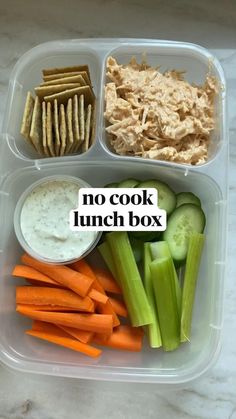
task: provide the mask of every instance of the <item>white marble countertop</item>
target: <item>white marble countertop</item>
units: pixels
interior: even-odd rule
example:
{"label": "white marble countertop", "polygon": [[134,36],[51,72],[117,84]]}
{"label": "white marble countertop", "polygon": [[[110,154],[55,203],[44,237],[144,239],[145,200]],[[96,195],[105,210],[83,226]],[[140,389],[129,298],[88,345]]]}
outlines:
{"label": "white marble countertop", "polygon": [[196,42],[211,49],[216,49],[226,71],[229,90],[230,139],[231,140],[229,181],[230,187],[228,263],[225,298],[225,317],[223,333],[223,345],[220,357],[213,369],[205,376],[180,388],[157,386],[94,382],[52,377],[27,375],[10,371],[3,366],[0,367],[0,419],[48,419],[79,418],[98,419],[102,418],[127,419],[139,418],[186,419],[236,419],[236,289],[235,284],[236,266],[235,262],[236,246],[235,234],[236,228],[236,149],[235,145],[236,127],[236,3],[232,0],[197,0],[190,1],[184,0],[175,1],[169,0],[67,0],[40,0],[39,2],[27,0],[0,0],[0,123],[3,115],[10,70],[21,54],[38,44],[46,41],[67,38],[94,37],[138,37],[168,39]]}

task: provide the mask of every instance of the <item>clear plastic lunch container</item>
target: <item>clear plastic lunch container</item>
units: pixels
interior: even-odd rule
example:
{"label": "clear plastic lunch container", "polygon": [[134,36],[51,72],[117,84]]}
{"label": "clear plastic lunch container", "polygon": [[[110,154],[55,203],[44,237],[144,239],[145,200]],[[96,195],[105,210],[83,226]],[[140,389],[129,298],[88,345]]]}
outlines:
{"label": "clear plastic lunch container", "polygon": [[[60,41],[42,44],[26,53],[17,63],[11,75],[0,147],[0,217],[1,221],[0,254],[0,360],[9,367],[26,372],[101,380],[123,381],[147,383],[167,383],[174,384],[187,382],[201,375],[211,367],[217,358],[220,350],[223,304],[223,288],[226,258],[228,134],[226,119],[226,87],[223,71],[217,59],[207,50],[196,45],[169,41],[122,39],[85,39]],[[176,191],[191,191],[200,197],[207,221],[206,228],[206,241],[198,281],[194,308],[192,336],[191,343],[183,345],[177,350],[171,353],[165,353],[161,350],[151,349],[146,343],[141,353],[104,349],[102,356],[96,360],[88,358],[81,354],[40,341],[24,334],[25,329],[32,323],[15,312],[15,286],[23,281],[12,277],[11,273],[15,264],[19,263],[22,250],[14,234],[13,217],[16,204],[21,194],[34,182],[45,177],[59,174],[79,177],[95,187],[130,177],[141,179],[156,178],[168,183]],[[194,166],[129,157],[122,157],[113,153],[108,144],[105,132],[103,115],[104,103],[105,63],[109,55],[116,57],[120,63],[127,63],[133,55],[140,59],[144,53],[148,63],[156,66],[161,64],[161,70],[169,69],[186,70],[186,80],[196,83],[202,83],[209,69],[217,78],[221,87],[215,103],[216,127],[212,135],[209,159],[204,165]],[[85,64],[89,65],[94,92],[97,98],[96,137],[93,145],[85,154],[50,158],[38,158],[20,135],[20,127],[27,91],[40,84],[42,68]],[[97,255],[90,254],[91,259]]]}

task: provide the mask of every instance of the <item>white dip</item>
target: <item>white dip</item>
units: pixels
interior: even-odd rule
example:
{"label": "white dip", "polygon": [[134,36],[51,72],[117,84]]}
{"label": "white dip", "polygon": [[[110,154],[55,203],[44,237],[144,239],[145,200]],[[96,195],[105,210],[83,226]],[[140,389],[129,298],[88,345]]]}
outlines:
{"label": "white dip", "polygon": [[29,195],[26,199],[22,207],[20,220],[21,230],[25,240],[30,247],[41,257],[58,262],[68,261],[79,257],[92,245],[98,233],[89,231],[78,232],[70,230],[69,219],[70,210],[78,208],[78,193],[79,187],[76,183],[60,180],[53,180],[44,183],[36,187]]}

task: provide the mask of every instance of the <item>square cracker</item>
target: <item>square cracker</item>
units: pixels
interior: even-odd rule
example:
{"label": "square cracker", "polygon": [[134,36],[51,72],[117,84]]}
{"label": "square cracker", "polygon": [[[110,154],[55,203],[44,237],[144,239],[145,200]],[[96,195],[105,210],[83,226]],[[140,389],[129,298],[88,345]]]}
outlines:
{"label": "square cracker", "polygon": [[71,97],[68,101],[66,111],[67,132],[67,140],[65,154],[68,154],[73,146],[74,140],[73,136],[72,117],[72,99]]}
{"label": "square cracker", "polygon": [[47,96],[62,92],[73,89],[81,86],[80,85],[79,83],[70,83],[68,84],[64,84],[45,86],[41,86],[37,87],[34,89],[37,96],[41,97],[39,98],[41,99]]}
{"label": "square cracker", "polygon": [[95,142],[95,138],[96,122],[96,101],[94,101],[93,106],[92,112],[91,125],[91,131],[90,142],[90,146]]}
{"label": "square cracker", "polygon": [[60,156],[63,156],[65,152],[66,144],[67,131],[66,126],[65,108],[63,104],[60,105],[59,116],[59,125],[60,141],[61,145],[60,150]]}
{"label": "square cracker", "polygon": [[40,87],[56,85],[64,84],[68,84],[75,83],[81,85],[79,86],[84,86],[88,84],[80,74],[72,76],[59,78],[54,80],[50,80],[45,82],[40,85]]}
{"label": "square cracker", "polygon": [[50,154],[47,145],[47,117],[46,106],[46,102],[43,101],[42,104],[42,140],[44,153],[46,156],[50,156]]}
{"label": "square cracker", "polygon": [[72,110],[72,120],[73,128],[74,144],[73,149],[71,150],[72,152],[77,151],[81,143],[80,136],[80,131],[79,116],[78,99],[78,95],[76,95],[73,97]]}
{"label": "square cracker", "polygon": [[44,152],[42,142],[42,113],[41,104],[39,100],[38,96],[36,96],[34,104],[34,106],[31,124],[30,134],[30,138],[35,148],[40,155],[44,155]]}
{"label": "square cracker", "polygon": [[23,116],[20,133],[32,146],[32,142],[30,137],[30,133],[32,117],[34,108],[34,104],[35,100],[31,94],[29,91],[27,94],[24,111]]}
{"label": "square cracker", "polygon": [[80,65],[78,66],[74,66],[55,68],[51,68],[42,70],[43,76],[44,76],[55,74],[66,73],[75,72],[84,71],[88,74],[89,80],[90,78],[89,68],[88,65]]}
{"label": "square cracker", "polygon": [[91,122],[92,110],[92,106],[93,105],[89,104],[86,111],[85,128],[85,139],[82,146],[82,151],[84,152],[88,150],[89,148],[89,144],[91,129]]}
{"label": "square cracker", "polygon": [[86,72],[87,71],[80,71],[80,72],[62,73],[48,75],[43,77],[44,82],[54,82],[54,81],[59,79],[64,78],[72,77],[80,75],[85,81],[86,84],[91,85],[91,81]]}
{"label": "square cracker", "polygon": [[94,102],[95,98],[94,94],[90,86],[81,86],[83,87],[78,87],[74,89],[64,91],[64,92],[57,93],[43,97],[46,102],[53,102],[55,98],[56,100],[57,98],[59,104],[60,103],[66,104],[68,100],[76,94],[80,95],[84,95],[84,100],[86,105],[87,105]]}
{"label": "square cracker", "polygon": [[55,152],[56,156],[59,156],[60,152],[60,145],[61,147],[60,140],[59,126],[58,109],[58,104],[56,98],[54,101],[53,118],[54,133],[55,139],[55,145],[54,143]]}
{"label": "square cracker", "polygon": [[52,106],[50,102],[48,102],[47,105],[47,118],[46,122],[47,142],[47,146],[51,155],[51,156],[55,156],[54,144],[53,140],[52,121]]}
{"label": "square cracker", "polygon": [[84,141],[85,137],[85,118],[84,101],[84,96],[82,93],[79,98],[79,118],[80,134],[80,138],[82,142]]}

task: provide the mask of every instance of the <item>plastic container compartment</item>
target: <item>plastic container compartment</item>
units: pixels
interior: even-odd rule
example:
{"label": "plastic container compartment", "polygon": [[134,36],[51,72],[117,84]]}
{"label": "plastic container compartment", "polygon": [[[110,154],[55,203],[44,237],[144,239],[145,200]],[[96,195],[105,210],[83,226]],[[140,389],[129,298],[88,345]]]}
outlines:
{"label": "plastic container compartment", "polygon": [[[0,144],[2,160],[1,165],[0,214],[2,222],[0,241],[0,360],[7,365],[18,370],[46,374],[102,380],[161,383],[181,383],[189,381],[204,373],[215,361],[219,352],[222,323],[223,295],[223,284],[225,268],[227,197],[227,177],[228,143],[225,113],[225,80],[220,66],[215,58],[209,52],[195,45],[172,42],[151,40],[84,40],[62,41],[44,44],[30,51],[19,60],[11,76],[2,140]],[[15,285],[23,281],[11,278],[11,272],[22,252],[14,234],[13,219],[15,205],[22,192],[34,182],[44,177],[58,174],[63,175],[77,176],[93,186],[102,186],[107,183],[130,177],[145,179],[156,177],[168,183],[176,191],[191,191],[200,197],[207,220],[205,249],[199,276],[193,319],[192,341],[171,353],[165,353],[161,350],[150,349],[147,344],[141,353],[131,353],[106,349],[100,359],[94,360],[73,352],[41,341],[25,335],[24,331],[31,322],[15,313]],[[187,80],[198,82],[202,81],[210,63],[212,69],[222,86],[216,105],[216,130],[212,141],[213,145],[209,161],[200,167],[193,167],[163,162],[117,156],[108,149],[104,132],[103,109],[103,85],[105,78],[105,60],[108,55],[113,55],[126,63],[131,55],[141,56],[146,51],[147,60],[153,64],[162,64],[162,69],[168,68],[187,69]],[[97,113],[96,142],[86,154],[56,158],[36,159],[19,134],[19,129],[26,92],[39,82],[40,72],[43,67],[51,67],[85,63],[89,63],[95,92],[98,98]]]}
{"label": "plastic container compartment", "polygon": [[[186,71],[186,78],[190,83],[203,84],[205,80],[206,75],[209,71],[219,80],[219,84],[222,88],[215,102],[215,114],[216,126],[214,131],[211,136],[211,142],[209,150],[209,157],[207,163],[200,164],[198,167],[203,166],[213,160],[222,147],[224,140],[224,116],[223,103],[222,99],[225,93],[224,90],[223,75],[221,67],[218,62],[214,59],[208,51],[203,48],[187,44],[179,44],[177,47],[175,43],[165,44],[160,43],[160,45],[149,45],[145,47],[145,57],[143,53],[143,46],[125,45],[121,45],[109,52],[108,56],[110,55],[116,59],[119,64],[128,64],[132,57],[135,56],[140,64],[144,57],[150,65],[154,67],[161,66],[160,71],[166,71],[174,68],[179,71]],[[116,155],[111,149],[105,130],[105,120],[104,118],[101,127],[100,137],[105,150]],[[104,96],[104,89],[101,98],[102,102],[101,107],[105,105]],[[105,66],[103,76],[103,83],[106,82]],[[141,159],[137,157],[131,157],[137,161]],[[175,163],[167,162],[168,165],[175,165]],[[122,157],[126,159],[130,159],[130,157]],[[184,163],[182,166],[186,166]]]}

